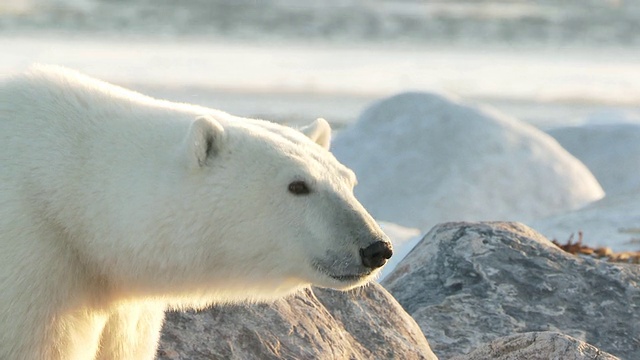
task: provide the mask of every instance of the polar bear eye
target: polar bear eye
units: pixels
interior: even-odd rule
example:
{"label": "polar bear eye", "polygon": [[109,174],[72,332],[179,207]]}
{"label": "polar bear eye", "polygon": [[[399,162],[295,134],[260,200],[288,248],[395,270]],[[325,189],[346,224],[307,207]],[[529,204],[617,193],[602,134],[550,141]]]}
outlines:
{"label": "polar bear eye", "polygon": [[304,181],[294,181],[289,184],[288,188],[289,192],[290,192],[296,195],[303,195],[311,193],[307,185]]}

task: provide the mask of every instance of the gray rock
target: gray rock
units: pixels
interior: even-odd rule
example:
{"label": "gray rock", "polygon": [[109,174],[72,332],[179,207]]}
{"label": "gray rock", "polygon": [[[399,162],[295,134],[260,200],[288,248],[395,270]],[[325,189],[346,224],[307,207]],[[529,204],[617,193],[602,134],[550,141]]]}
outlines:
{"label": "gray rock", "polygon": [[614,360],[619,358],[602,351],[591,345],[566,335],[554,332],[528,332],[530,333],[518,334],[497,339],[488,344],[483,345],[467,355],[455,356],[450,360],[520,360],[524,359],[529,360]]}
{"label": "gray rock", "polygon": [[386,290],[376,283],[366,287],[348,292],[319,289],[308,290],[294,296],[267,304],[218,306],[201,312],[169,312],[165,323],[157,358],[162,360],[247,359],[436,359],[419,327]]}
{"label": "gray rock", "polygon": [[519,223],[448,223],[435,226],[382,283],[414,318],[430,341],[435,353],[442,358],[468,353],[481,344],[512,334],[535,331],[557,331],[594,345],[603,350],[625,359],[640,359],[640,267],[632,264],[615,264],[592,259],[585,259],[563,252],[535,231]]}

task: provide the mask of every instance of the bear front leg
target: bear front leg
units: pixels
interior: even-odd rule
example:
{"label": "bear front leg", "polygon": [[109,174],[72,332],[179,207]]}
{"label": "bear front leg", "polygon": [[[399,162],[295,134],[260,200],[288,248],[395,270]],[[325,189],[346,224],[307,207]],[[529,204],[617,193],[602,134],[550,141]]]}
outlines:
{"label": "bear front leg", "polygon": [[121,304],[111,312],[101,336],[100,347],[96,360],[141,359],[155,359],[157,346],[165,314],[163,305],[150,302]]}

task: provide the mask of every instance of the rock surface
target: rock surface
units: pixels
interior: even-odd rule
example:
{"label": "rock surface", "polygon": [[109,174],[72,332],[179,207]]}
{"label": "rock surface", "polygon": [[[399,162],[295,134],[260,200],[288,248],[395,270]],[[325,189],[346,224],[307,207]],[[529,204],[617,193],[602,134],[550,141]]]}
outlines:
{"label": "rock surface", "polygon": [[443,221],[462,220],[508,220],[527,221],[574,209],[601,198],[605,194],[590,171],[577,159],[560,146],[553,138],[532,126],[488,108],[465,104],[454,98],[428,93],[403,93],[375,103],[364,111],[356,123],[337,134],[332,144],[332,151],[337,158],[355,171],[360,183],[355,189],[356,196],[377,220],[388,221],[401,225],[426,230]]}
{"label": "rock surface", "polygon": [[591,345],[566,335],[554,332],[529,332],[500,338],[489,343],[481,346],[467,355],[457,356],[450,359],[453,360],[548,360],[552,359],[565,360],[615,360],[619,358],[602,351]]}
{"label": "rock surface", "polygon": [[585,259],[563,252],[535,231],[519,223],[448,223],[435,226],[382,283],[414,318],[422,328],[436,354],[444,359],[467,353],[482,344],[512,334],[535,331],[557,331],[577,338],[623,359],[640,359],[640,267],[632,264],[616,264],[590,259]]}
{"label": "rock surface", "polygon": [[380,285],[374,283],[366,287],[348,292],[319,289],[308,290],[297,295],[268,304],[217,306],[202,312],[168,312],[158,352],[158,360],[259,359],[436,359],[418,325]]}

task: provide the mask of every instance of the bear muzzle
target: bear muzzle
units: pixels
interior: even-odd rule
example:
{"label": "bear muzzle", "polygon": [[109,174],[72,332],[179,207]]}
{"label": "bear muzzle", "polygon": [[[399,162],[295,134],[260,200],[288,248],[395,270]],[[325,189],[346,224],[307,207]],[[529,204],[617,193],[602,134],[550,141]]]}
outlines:
{"label": "bear muzzle", "polygon": [[390,242],[386,241],[378,241],[370,245],[365,248],[361,248],[359,251],[360,256],[362,261],[362,265],[368,268],[372,269],[376,269],[382,267],[393,254],[392,246]]}

